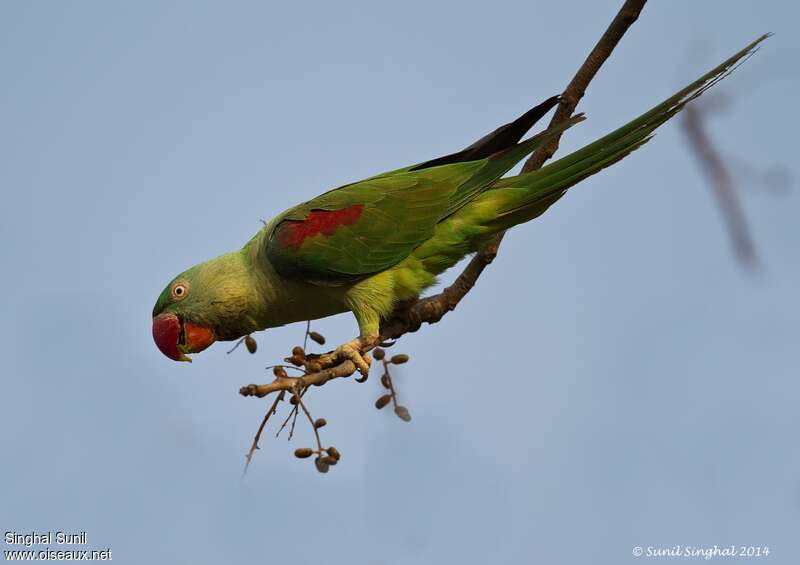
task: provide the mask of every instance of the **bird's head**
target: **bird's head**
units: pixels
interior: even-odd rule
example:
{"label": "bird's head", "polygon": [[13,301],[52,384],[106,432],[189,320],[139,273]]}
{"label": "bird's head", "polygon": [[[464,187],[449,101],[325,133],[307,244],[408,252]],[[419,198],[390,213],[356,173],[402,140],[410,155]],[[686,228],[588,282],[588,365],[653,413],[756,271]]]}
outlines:
{"label": "bird's head", "polygon": [[238,253],[232,253],[195,266],[176,276],[164,289],[159,296],[152,312],[152,332],[155,343],[160,351],[169,358],[178,361],[191,361],[187,354],[201,352],[218,340],[228,340],[235,339],[252,331],[248,314],[250,291],[242,262]]}

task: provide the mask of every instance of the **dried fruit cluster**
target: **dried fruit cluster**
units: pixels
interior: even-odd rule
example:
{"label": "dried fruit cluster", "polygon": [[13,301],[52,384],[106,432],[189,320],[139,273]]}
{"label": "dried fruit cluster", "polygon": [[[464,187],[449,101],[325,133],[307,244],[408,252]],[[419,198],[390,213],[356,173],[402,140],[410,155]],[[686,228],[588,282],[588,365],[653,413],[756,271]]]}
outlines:
{"label": "dried fruit cluster", "polygon": [[[340,452],[334,447],[324,448],[321,453],[309,447],[297,448],[294,453],[296,457],[301,459],[311,457],[316,452],[317,456],[314,460],[317,470],[322,473],[327,473],[331,467],[337,464],[340,458]],[[325,455],[322,453],[328,453]]]}
{"label": "dried fruit cluster", "polygon": [[[334,447],[322,447],[319,430],[328,424],[324,418],[313,419],[307,406],[303,399],[310,387],[302,377],[320,370],[319,361],[321,355],[305,353],[309,339],[322,346],[326,338],[319,333],[311,330],[309,324],[306,328],[304,346],[293,346],[290,356],[283,359],[287,364],[270,365],[277,382],[285,383],[282,389],[265,415],[255,437],[247,457],[247,463],[249,464],[258,445],[261,434],[270,416],[276,413],[278,404],[284,400],[287,392],[292,395],[288,399],[292,408],[276,434],[276,438],[291,421],[288,436],[289,441],[293,438],[297,417],[302,411],[313,428],[317,448],[305,447],[296,449],[294,453],[297,458],[304,459],[314,457],[314,463],[317,470],[322,473],[326,473],[340,461],[340,452]],[[388,392],[380,397],[375,404],[379,409],[393,402],[395,415],[408,423],[412,419],[407,408],[397,403],[397,393],[390,372],[390,365],[400,365],[409,361],[409,355],[397,354],[387,358],[385,349],[377,348],[373,350],[373,357],[383,365],[383,374],[380,382]],[[257,352],[257,344],[254,338],[248,335],[238,342],[229,352],[234,351],[242,342],[251,354]],[[300,371],[301,375],[291,376],[287,373],[287,369]],[[354,379],[358,382],[366,382],[367,376]],[[393,343],[385,343],[383,347],[390,347]]]}
{"label": "dried fruit cluster", "polygon": [[394,404],[394,413],[401,419],[406,422],[411,422],[411,416],[408,410],[405,406],[398,404],[396,390],[390,373],[389,366],[393,364],[398,365],[403,364],[409,361],[409,356],[405,354],[397,354],[387,358],[384,350],[380,348],[376,348],[373,352],[373,357],[377,360],[382,362],[384,371],[381,377],[381,384],[388,392],[378,398],[375,402],[376,409],[382,409],[387,406],[390,402]]}

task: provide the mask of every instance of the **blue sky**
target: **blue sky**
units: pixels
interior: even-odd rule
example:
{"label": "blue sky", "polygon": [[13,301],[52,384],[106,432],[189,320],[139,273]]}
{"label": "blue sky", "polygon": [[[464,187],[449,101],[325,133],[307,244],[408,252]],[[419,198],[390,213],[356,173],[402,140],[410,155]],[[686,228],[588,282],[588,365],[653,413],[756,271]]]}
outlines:
{"label": "blue sky", "polygon": [[[372,407],[379,383],[336,382],[307,396],[313,413],[330,421],[323,437],[342,451],[342,463],[325,477],[290,454],[312,440],[304,426],[293,443],[267,435],[246,478],[240,478],[245,452],[267,405],[236,394],[240,385],[270,379],[265,369],[302,338],[302,325],[266,331],[255,357],[218,344],[187,365],[167,361],[150,338],[150,310],[170,277],[195,263],[240,246],[273,214],[332,187],[457,149],[563,88],[616,11],[619,2],[266,3],[262,2],[5,2],[0,9],[0,158],[3,324],[0,328],[2,404],[0,525],[3,531],[86,530],[89,549],[110,547],[117,563],[262,563],[276,561],[382,564],[467,563],[627,563],[634,546],[768,545],[773,564],[796,562],[800,521],[799,362],[800,280],[796,147],[797,5],[786,2],[652,2],[592,84],[580,108],[590,118],[564,137],[562,155],[638,115],[766,31],[776,32],[757,55],[717,88],[731,104],[710,118],[710,130],[735,173],[763,267],[753,275],[735,261],[717,208],[676,121],[661,129],[653,142],[630,158],[581,184],[541,218],[508,234],[497,260],[458,309],[441,323],[405,337],[395,349],[412,355],[395,380],[415,420],[409,425]],[[313,325],[335,343],[354,337],[355,322],[346,314]],[[791,181],[783,190],[770,189],[761,178],[774,169]]]}

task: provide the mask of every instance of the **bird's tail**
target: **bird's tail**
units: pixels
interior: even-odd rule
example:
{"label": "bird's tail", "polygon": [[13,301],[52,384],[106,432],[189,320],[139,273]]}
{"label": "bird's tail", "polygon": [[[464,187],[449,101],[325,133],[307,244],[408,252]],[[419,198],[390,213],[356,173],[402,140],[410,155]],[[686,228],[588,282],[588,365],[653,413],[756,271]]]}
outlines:
{"label": "bird's tail", "polygon": [[771,34],[765,34],[697,80],[641,116],[589,145],[538,170],[499,180],[487,191],[474,201],[474,205],[485,210],[492,209],[494,213],[491,218],[484,216],[482,224],[490,232],[500,231],[530,220],[540,215],[573,185],[622,159],[651,139],[655,130],[679,112],[684,106],[731,73],[740,64],[755,52],[758,45]]}

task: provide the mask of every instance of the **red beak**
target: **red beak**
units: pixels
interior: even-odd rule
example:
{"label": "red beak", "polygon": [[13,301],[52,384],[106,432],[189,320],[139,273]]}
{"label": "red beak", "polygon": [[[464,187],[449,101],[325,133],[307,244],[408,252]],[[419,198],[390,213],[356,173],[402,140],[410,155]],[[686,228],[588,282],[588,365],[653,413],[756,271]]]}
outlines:
{"label": "red beak", "polygon": [[192,361],[186,354],[199,352],[210,346],[216,339],[212,329],[184,322],[174,314],[168,313],[154,317],[152,331],[154,340],[158,348],[165,356],[176,361]]}

